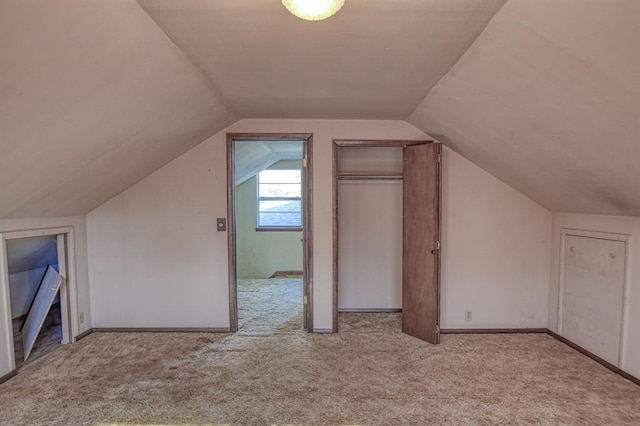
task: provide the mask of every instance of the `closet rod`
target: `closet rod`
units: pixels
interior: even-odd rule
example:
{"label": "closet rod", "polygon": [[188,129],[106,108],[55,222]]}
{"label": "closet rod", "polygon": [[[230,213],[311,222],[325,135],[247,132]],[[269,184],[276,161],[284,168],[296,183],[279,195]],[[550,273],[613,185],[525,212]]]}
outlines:
{"label": "closet rod", "polygon": [[403,179],[402,175],[377,175],[371,174],[373,175],[339,175],[337,180],[401,180]]}

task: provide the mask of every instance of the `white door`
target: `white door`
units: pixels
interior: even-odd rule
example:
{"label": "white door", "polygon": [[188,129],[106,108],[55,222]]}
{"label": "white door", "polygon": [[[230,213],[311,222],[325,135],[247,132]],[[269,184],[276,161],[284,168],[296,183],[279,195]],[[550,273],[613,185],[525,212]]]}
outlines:
{"label": "white door", "polygon": [[53,267],[48,266],[41,284],[37,292],[22,329],[22,337],[24,357],[25,362],[28,358],[53,302],[60,288],[62,281],[62,277],[57,273]]}
{"label": "white door", "polygon": [[618,365],[620,338],[622,323],[623,296],[626,250],[626,242],[567,235],[565,239],[561,329],[561,335],[576,344],[614,365]]}

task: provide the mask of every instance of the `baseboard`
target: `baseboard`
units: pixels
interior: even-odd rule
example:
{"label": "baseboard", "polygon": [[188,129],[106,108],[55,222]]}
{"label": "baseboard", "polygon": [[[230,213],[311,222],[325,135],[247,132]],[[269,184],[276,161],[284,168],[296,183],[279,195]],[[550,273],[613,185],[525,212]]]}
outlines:
{"label": "baseboard", "polygon": [[331,329],[323,329],[315,328],[313,331],[313,333],[322,334],[333,334],[333,330]]}
{"label": "baseboard", "polygon": [[294,278],[302,277],[303,275],[303,271],[301,270],[289,270],[287,271],[276,271],[268,278],[270,279],[278,277],[287,277]]}
{"label": "baseboard", "polygon": [[115,332],[124,333],[230,333],[230,328],[168,328],[142,327],[138,328],[126,327],[112,327],[110,328],[93,328],[92,331],[102,333],[117,333]]}
{"label": "baseboard", "polygon": [[548,334],[557,340],[565,344],[602,365],[613,372],[629,380],[640,387],[640,379],[628,373],[616,366],[601,358],[582,347],[552,331],[547,328],[547,334]]}
{"label": "baseboard", "polygon": [[21,315],[15,318],[12,318],[12,321],[24,321],[26,319],[27,315],[28,314],[24,314],[22,315]]}
{"label": "baseboard", "polygon": [[17,375],[17,371],[15,369],[13,370],[7,374],[1,377],[0,378],[0,384],[1,384],[16,376]]}
{"label": "baseboard", "polygon": [[399,308],[392,309],[382,308],[339,308],[338,311],[340,313],[401,313],[403,309]]}
{"label": "baseboard", "polygon": [[477,329],[441,329],[440,332],[442,334],[545,334],[549,331],[545,328],[479,328]]}
{"label": "baseboard", "polygon": [[91,328],[81,333],[75,337],[75,341],[77,342],[82,339],[94,332],[94,329]]}

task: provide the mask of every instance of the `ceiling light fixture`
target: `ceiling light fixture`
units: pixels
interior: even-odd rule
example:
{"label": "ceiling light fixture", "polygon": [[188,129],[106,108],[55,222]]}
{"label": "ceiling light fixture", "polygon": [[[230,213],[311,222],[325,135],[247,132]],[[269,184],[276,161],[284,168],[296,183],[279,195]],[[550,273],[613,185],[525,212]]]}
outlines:
{"label": "ceiling light fixture", "polygon": [[282,4],[295,16],[301,19],[311,21],[317,21],[326,19],[332,16],[340,10],[344,4],[344,0],[282,0]]}

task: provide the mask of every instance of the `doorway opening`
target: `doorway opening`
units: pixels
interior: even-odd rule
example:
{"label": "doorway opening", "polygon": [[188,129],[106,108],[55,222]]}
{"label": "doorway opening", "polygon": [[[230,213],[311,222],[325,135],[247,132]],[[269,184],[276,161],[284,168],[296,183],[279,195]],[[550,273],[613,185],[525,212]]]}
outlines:
{"label": "doorway opening", "polygon": [[[401,324],[402,332],[432,343],[439,343],[440,265],[440,192],[441,144],[431,141],[333,140],[333,255],[334,265],[333,288],[333,331],[338,332],[339,312],[346,328],[355,328],[372,323],[371,318],[385,314],[383,323],[385,327]],[[353,313],[368,313],[364,317]]]}
{"label": "doorway opening", "polygon": [[0,288],[7,298],[6,311],[7,325],[2,332],[7,334],[9,345],[8,352],[14,370],[64,344],[72,342],[71,308],[72,304],[70,300],[75,292],[75,279],[72,280],[74,292],[70,289],[68,254],[73,253],[73,244],[68,245],[73,230],[67,227],[49,230],[19,231],[0,234],[0,251],[2,258],[0,265]]}
{"label": "doorway opening", "polygon": [[302,330],[313,331],[311,291],[311,218],[312,136],[308,134],[228,134],[227,152],[228,160],[228,216],[230,320],[231,332],[267,333]]}

